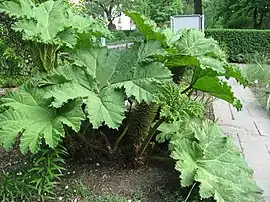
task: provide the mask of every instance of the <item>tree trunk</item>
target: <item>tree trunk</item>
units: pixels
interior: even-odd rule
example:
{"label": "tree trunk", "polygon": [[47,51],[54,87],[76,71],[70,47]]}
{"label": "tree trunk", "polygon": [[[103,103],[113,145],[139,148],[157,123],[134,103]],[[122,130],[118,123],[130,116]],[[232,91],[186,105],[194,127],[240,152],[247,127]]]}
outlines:
{"label": "tree trunk", "polygon": [[258,12],[257,8],[255,8],[253,14],[253,28],[256,29],[257,29],[258,25],[257,20]]}
{"label": "tree trunk", "polygon": [[258,24],[258,29],[261,29],[262,27],[264,16],[264,11],[262,11],[260,17]]}
{"label": "tree trunk", "polygon": [[110,30],[116,30],[116,26],[113,22],[112,20],[107,20],[109,21],[108,28]]}
{"label": "tree trunk", "polygon": [[202,0],[193,0],[194,4],[194,8],[195,14],[199,14],[202,15],[203,13],[202,4]]}
{"label": "tree trunk", "polygon": [[110,6],[109,8],[104,10],[104,11],[106,14],[107,19],[109,23],[108,24],[107,26],[109,30],[116,30],[116,26],[117,25],[113,24],[114,17],[113,19],[112,12],[113,7]]}

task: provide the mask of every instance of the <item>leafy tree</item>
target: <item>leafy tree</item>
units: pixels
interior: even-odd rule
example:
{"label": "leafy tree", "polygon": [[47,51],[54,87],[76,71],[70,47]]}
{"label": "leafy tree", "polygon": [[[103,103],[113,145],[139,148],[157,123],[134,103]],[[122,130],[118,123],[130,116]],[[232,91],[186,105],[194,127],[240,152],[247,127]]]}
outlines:
{"label": "leafy tree", "polygon": [[214,27],[219,24],[226,28],[250,28],[259,29],[266,28],[270,25],[268,22],[270,18],[270,2],[267,0],[242,0],[238,1],[234,0],[227,0],[223,1],[219,0],[207,0],[205,3],[205,12],[207,23],[210,27]]}
{"label": "leafy tree", "polygon": [[141,0],[137,0],[136,2],[135,0],[136,10],[142,13],[159,24],[162,24],[169,21],[170,20],[170,16],[180,14],[184,13],[183,12],[184,5],[182,0],[147,0],[143,1]]}
{"label": "leafy tree", "polygon": [[194,4],[193,0],[183,0],[183,4],[184,6],[183,10],[183,14],[193,14],[194,12]]}
{"label": "leafy tree", "polygon": [[113,20],[118,17],[123,13],[123,11],[128,9],[132,7],[134,5],[128,0],[83,0],[82,3],[84,4],[85,8],[85,13],[86,13],[95,17],[99,17],[103,18],[105,13],[108,21],[108,28],[110,29],[114,29],[116,28],[114,24],[113,25]]}

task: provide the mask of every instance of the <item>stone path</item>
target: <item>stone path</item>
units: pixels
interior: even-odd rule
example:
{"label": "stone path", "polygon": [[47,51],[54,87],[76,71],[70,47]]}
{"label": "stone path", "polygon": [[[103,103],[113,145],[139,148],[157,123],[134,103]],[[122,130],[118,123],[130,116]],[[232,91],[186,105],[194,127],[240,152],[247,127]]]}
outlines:
{"label": "stone path", "polygon": [[214,103],[214,109],[216,118],[221,126],[224,132],[232,137],[235,143],[241,151],[242,151],[249,166],[254,169],[254,178],[259,186],[263,189],[264,193],[265,201],[270,202],[270,119],[269,117],[256,100],[249,88],[245,89],[237,84],[234,80],[230,80],[229,83],[232,87],[234,91],[236,96],[242,101],[243,106],[243,110],[239,112],[234,108],[230,105],[223,101],[219,100]]}

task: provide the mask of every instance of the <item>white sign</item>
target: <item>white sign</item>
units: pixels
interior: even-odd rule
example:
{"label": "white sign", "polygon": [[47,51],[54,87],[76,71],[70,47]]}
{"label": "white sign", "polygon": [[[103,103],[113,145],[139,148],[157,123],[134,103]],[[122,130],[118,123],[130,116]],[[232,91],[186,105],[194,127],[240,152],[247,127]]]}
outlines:
{"label": "white sign", "polygon": [[195,14],[193,15],[180,15],[172,16],[171,19],[171,28],[174,32],[175,33],[183,29],[198,29],[202,31],[204,31],[204,17],[203,15]]}

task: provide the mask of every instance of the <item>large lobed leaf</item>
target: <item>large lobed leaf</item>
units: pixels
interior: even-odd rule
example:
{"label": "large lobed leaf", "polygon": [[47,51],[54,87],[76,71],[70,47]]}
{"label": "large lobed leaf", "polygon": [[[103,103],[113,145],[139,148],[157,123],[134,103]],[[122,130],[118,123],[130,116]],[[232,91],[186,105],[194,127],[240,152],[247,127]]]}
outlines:
{"label": "large lobed leaf", "polygon": [[224,100],[230,103],[235,106],[239,111],[242,107],[240,100],[235,97],[230,87],[227,82],[220,79],[220,77],[231,78],[235,78],[240,84],[245,85],[248,83],[246,78],[240,69],[227,63],[225,54],[220,48],[215,40],[211,38],[205,38],[203,33],[199,31],[193,30],[184,30],[179,34],[179,39],[174,41],[172,45],[176,48],[177,52],[174,52],[172,56],[168,59],[166,65],[171,68],[182,68],[188,66],[193,67],[193,75],[191,83],[189,89],[196,89],[207,93],[211,95]]}
{"label": "large lobed leaf", "polygon": [[225,56],[223,52],[220,48],[219,48],[217,40],[216,42],[213,38],[207,38],[205,37],[203,32],[202,32],[198,30],[186,29],[182,31],[181,30],[179,40],[174,40],[176,41],[172,44],[177,48],[179,54],[183,55],[198,56],[206,55],[212,53],[212,55],[221,58]]}
{"label": "large lobed leaf", "polygon": [[19,1],[4,1],[0,3],[0,13],[5,13],[12,17],[14,16],[18,18],[20,17],[24,17],[29,18],[33,17],[33,7],[35,6],[32,0],[21,0]]}
{"label": "large lobed leaf", "polygon": [[240,69],[231,65],[226,62],[226,54],[222,51],[217,42],[212,38],[206,38],[203,32],[197,30],[187,29],[181,31],[175,34],[170,30],[160,31],[154,22],[135,12],[127,12],[126,14],[134,21],[137,27],[144,35],[146,41],[156,40],[163,45],[161,48],[166,49],[167,53],[160,54],[157,52],[153,52],[157,57],[162,58],[168,68],[183,68],[189,66],[194,67],[194,73],[189,89],[196,89],[210,94],[211,95],[224,100],[232,104],[239,110],[242,108],[241,102],[236,98],[231,90],[231,87],[225,82],[218,78],[222,76],[228,79],[231,78],[235,78],[240,84],[245,85],[247,84],[247,80]]}
{"label": "large lobed leaf", "polygon": [[248,167],[243,156],[233,144],[231,138],[223,135],[219,126],[213,123],[200,121],[198,122],[191,122],[184,127],[180,125],[176,130],[176,125],[168,124],[172,126],[161,127],[162,132],[157,139],[161,141],[165,139],[170,139],[170,143],[171,157],[177,161],[175,167],[181,174],[181,182],[182,186],[189,186],[193,184],[194,180],[200,183],[200,196],[203,198],[208,198],[212,197],[219,202],[256,202],[263,201],[262,192],[252,179],[252,171]]}
{"label": "large lobed leaf", "polygon": [[130,12],[125,12],[126,15],[131,18],[136,25],[140,32],[142,32],[146,40],[155,40],[159,41],[165,46],[167,46],[167,40],[166,36],[157,26],[155,22],[137,12],[133,11],[128,11]]}
{"label": "large lobed leaf", "polygon": [[193,75],[192,82],[191,80],[192,86],[192,88],[195,89],[205,92],[213,96],[226,101],[231,104],[239,110],[243,109],[242,108],[242,105],[239,99],[238,99],[234,96],[234,92],[232,91],[232,87],[225,81],[220,78],[220,76],[221,76],[227,73],[228,72],[222,73],[218,73],[211,68],[204,69],[200,68],[195,68]]}
{"label": "large lobed leaf", "polygon": [[23,154],[29,149],[32,153],[36,153],[40,149],[40,145],[44,142],[51,147],[55,148],[65,133],[63,125],[67,125],[77,132],[80,128],[81,120],[85,119],[84,115],[81,108],[81,101],[76,100],[69,103],[59,109],[49,108],[50,100],[44,98],[45,91],[38,88],[28,81],[19,91],[9,93],[8,96],[2,99],[4,106],[8,106],[11,108],[0,115],[0,141],[4,148],[9,149],[14,141],[19,135],[20,141],[20,149]]}
{"label": "large lobed leaf", "polygon": [[[125,94],[129,97],[133,97],[139,102],[144,101],[149,102],[153,101],[154,95],[158,89],[157,84],[161,82],[171,80],[171,73],[163,64],[155,62],[146,62],[147,56],[151,56],[151,49],[143,44],[140,46],[136,45],[132,49],[128,49],[124,51],[110,50],[106,48],[85,49],[85,48],[73,50],[70,56],[73,60],[75,67],[61,67],[55,70],[43,81],[43,85],[47,83],[51,85],[55,82],[53,86],[47,93],[47,97],[53,97],[52,107],[60,107],[69,100],[79,97],[87,98],[86,107],[90,121],[96,129],[104,123],[113,128],[118,128],[124,118],[124,102]],[[54,78],[59,78],[64,83],[59,84]],[[64,75],[66,82],[60,77]]]}
{"label": "large lobed leaf", "polygon": [[0,13],[5,13],[12,17],[12,16],[16,16],[16,21],[13,27],[14,31],[18,31],[23,33],[23,39],[26,40],[39,41],[37,42],[48,44],[54,44],[62,46],[65,45],[69,47],[74,47],[79,39],[87,37],[88,41],[84,40],[85,43],[89,43],[89,38],[96,36],[102,36],[109,37],[110,33],[102,24],[95,20],[89,17],[89,18],[84,17],[74,14],[65,1],[61,0],[55,0],[57,1],[50,0],[36,5],[30,0],[15,0],[11,1],[5,0],[0,4]]}

